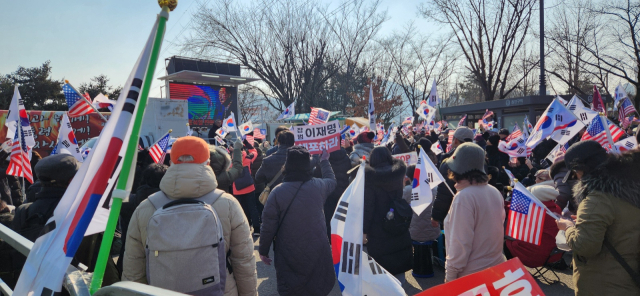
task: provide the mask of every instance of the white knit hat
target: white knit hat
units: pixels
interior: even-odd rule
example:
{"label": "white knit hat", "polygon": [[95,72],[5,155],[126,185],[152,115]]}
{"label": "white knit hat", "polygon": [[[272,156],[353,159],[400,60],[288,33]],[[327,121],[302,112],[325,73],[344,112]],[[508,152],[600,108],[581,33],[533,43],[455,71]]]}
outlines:
{"label": "white knit hat", "polygon": [[548,185],[538,184],[539,185],[534,185],[527,188],[533,195],[541,201],[543,202],[556,200],[557,196],[558,198],[559,192],[553,187]]}

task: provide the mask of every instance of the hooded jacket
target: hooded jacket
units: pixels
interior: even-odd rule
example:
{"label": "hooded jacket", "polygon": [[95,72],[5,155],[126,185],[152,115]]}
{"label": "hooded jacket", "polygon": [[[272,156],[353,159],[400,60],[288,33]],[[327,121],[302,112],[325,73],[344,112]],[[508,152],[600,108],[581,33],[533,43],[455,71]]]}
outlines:
{"label": "hooded jacket", "polygon": [[335,271],[329,241],[326,235],[325,217],[323,211],[324,204],[326,199],[336,186],[335,176],[328,161],[321,161],[322,178],[311,178],[304,181],[298,181],[297,177],[304,177],[299,174],[293,176],[287,175],[284,182],[273,189],[270,193],[263,211],[259,251],[259,255],[268,255],[272,242],[274,242],[274,261],[277,278],[277,290],[280,295],[327,295],[335,285]]}
{"label": "hooded jacket", "polygon": [[[231,275],[227,269],[225,295],[256,295],[257,284],[256,265],[253,250],[254,246],[247,220],[239,203],[232,195],[225,193],[212,204],[222,224],[225,247],[233,271]],[[169,167],[160,184],[161,191],[171,199],[198,198],[216,189],[217,183],[214,173],[210,166],[189,163],[173,165]],[[134,212],[129,225],[125,249],[122,280],[133,281],[147,284],[145,249],[147,235],[147,225],[156,209],[149,200],[144,200]]]}
{"label": "hooded jacket", "polygon": [[241,145],[239,150],[234,148],[233,155],[233,161],[225,149],[221,147],[215,146],[215,151],[211,153],[210,161],[210,165],[214,172],[218,184],[218,188],[227,192],[230,193],[230,187],[234,180],[239,177],[243,170],[243,161],[241,147]]}
{"label": "hooded jacket", "polygon": [[365,168],[365,183],[363,229],[363,233],[367,234],[368,243],[367,244],[368,254],[372,257],[383,267],[392,274],[396,274],[403,273],[412,268],[413,255],[411,238],[409,231],[401,234],[391,234],[383,229],[383,221],[392,204],[393,199],[402,199],[403,195],[403,182],[406,171],[406,165],[402,160],[394,158],[392,164],[376,167],[375,168],[368,165]]}
{"label": "hooded jacket", "polygon": [[365,156],[368,158],[375,145],[372,143],[360,143],[355,145],[349,157],[351,161],[351,166],[354,167],[360,164],[360,162],[363,156]]}
{"label": "hooded jacket", "polygon": [[638,272],[640,263],[640,198],[640,151],[634,151],[620,156],[610,155],[607,161],[582,178],[573,189],[578,205],[576,225],[567,229],[565,233],[568,246],[573,250],[573,263],[574,269],[573,280],[575,287],[576,295],[640,295],[640,288],[636,286],[629,275],[603,244],[606,238],[631,268]]}

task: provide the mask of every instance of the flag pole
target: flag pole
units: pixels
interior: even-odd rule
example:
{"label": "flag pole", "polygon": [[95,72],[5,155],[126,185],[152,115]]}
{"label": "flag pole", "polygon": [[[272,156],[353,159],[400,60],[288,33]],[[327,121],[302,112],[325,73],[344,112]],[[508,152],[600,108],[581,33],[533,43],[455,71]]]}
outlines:
{"label": "flag pole", "polygon": [[[65,80],[65,83],[67,83],[82,99],[89,104],[94,111],[106,122],[107,122],[107,119],[93,106],[92,102],[89,102],[84,95],[83,95],[74,87],[70,84],[68,80]],[[70,105],[69,107],[71,107]]]}
{"label": "flag pole", "polygon": [[130,137],[127,146],[123,161],[123,167],[112,195],[112,202],[111,209],[101,244],[93,276],[90,287],[90,293],[93,294],[101,287],[107,263],[110,259],[110,250],[123,199],[128,198],[133,179],[133,172],[135,168],[135,160],[137,157],[137,148],[141,125],[146,106],[150,88],[155,71],[169,13],[175,6],[170,9],[165,2],[159,15],[157,30],[155,35],[148,66],[139,98],[134,121]]}

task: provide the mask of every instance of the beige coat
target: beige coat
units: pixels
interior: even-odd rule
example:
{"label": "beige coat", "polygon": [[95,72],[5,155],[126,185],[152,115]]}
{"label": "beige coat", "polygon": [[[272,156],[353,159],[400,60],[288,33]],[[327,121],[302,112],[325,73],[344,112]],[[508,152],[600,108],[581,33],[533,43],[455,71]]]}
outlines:
{"label": "beige coat", "polygon": [[[222,223],[226,251],[232,250],[229,259],[231,265],[233,269],[233,274],[227,273],[225,295],[256,295],[257,285],[257,279],[255,258],[253,254],[254,246],[247,220],[239,203],[232,195],[224,193],[213,205]],[[179,164],[170,166],[160,184],[160,188],[170,199],[191,198],[197,198],[203,196],[217,188],[217,182],[211,167],[200,164]],[[138,206],[133,214],[128,230],[125,248],[124,261],[122,280],[133,281],[147,284],[145,250],[147,234],[147,225],[156,208],[146,199]]]}

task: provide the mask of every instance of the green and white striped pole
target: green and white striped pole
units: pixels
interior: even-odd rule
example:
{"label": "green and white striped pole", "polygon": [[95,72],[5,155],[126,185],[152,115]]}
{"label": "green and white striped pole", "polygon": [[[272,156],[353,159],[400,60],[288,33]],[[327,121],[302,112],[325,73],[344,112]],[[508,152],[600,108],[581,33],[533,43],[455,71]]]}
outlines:
{"label": "green and white striped pole", "polygon": [[90,287],[90,293],[93,294],[101,287],[107,263],[110,259],[110,252],[114,234],[122,204],[123,199],[127,197],[131,188],[133,181],[133,175],[135,168],[140,130],[144,113],[147,103],[149,93],[159,55],[170,10],[175,9],[176,1],[158,1],[161,4],[162,10],[159,16],[158,24],[145,77],[139,98],[130,138],[127,144],[126,152],[123,161],[123,167],[112,195],[112,202],[111,209],[103,237],[98,256],[96,265]]}

